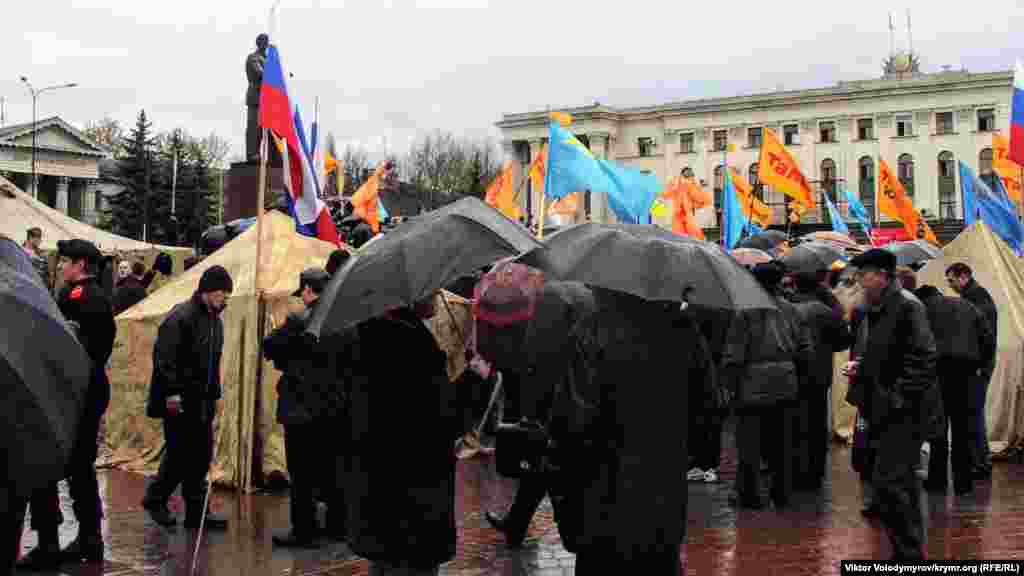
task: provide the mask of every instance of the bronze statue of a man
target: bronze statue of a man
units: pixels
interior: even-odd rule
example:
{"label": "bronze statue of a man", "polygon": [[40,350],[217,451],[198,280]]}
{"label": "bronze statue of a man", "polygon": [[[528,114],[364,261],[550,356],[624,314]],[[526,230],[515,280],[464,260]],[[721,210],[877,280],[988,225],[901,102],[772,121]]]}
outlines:
{"label": "bronze statue of a man", "polygon": [[246,60],[245,69],[248,82],[248,88],[246,94],[246,103],[248,114],[246,132],[246,160],[258,160],[261,141],[261,133],[259,129],[259,109],[261,88],[269,38],[267,34],[261,32],[256,39],[257,50],[250,54]]}

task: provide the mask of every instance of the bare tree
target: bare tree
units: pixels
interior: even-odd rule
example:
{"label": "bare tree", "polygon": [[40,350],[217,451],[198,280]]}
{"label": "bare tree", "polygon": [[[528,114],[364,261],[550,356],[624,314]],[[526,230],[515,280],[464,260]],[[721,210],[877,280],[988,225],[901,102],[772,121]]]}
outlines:
{"label": "bare tree", "polygon": [[403,176],[428,196],[428,204],[435,206],[452,201],[467,195],[482,197],[487,184],[492,180],[500,169],[497,147],[491,139],[476,140],[456,137],[450,133],[436,130],[423,136],[414,143],[402,164]]}
{"label": "bare tree", "polygon": [[90,139],[109,150],[115,159],[119,159],[124,157],[126,150],[124,139],[125,134],[123,129],[119,122],[109,117],[105,117],[99,121],[89,122],[85,127],[84,132]]}
{"label": "bare tree", "polygon": [[223,169],[225,160],[226,160],[231,150],[231,143],[227,139],[220,137],[216,132],[212,131],[206,136],[197,140],[198,145],[203,149],[203,152],[211,167],[217,169]]}

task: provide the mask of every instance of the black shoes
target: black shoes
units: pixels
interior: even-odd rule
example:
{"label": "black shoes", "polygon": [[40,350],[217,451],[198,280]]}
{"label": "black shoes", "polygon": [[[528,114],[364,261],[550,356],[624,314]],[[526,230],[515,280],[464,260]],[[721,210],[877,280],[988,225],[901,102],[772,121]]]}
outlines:
{"label": "black shoes", "polygon": [[[228,525],[227,519],[221,515],[213,512],[208,512],[205,521],[203,525],[206,530],[223,531],[227,529]],[[186,518],[184,524],[185,528],[190,529],[199,529],[201,521],[186,514]]]}
{"label": "black shoes", "polygon": [[154,522],[164,527],[172,527],[176,526],[176,520],[167,509],[165,504],[152,502],[143,500],[142,507],[147,511]]}
{"label": "black shoes", "polygon": [[61,565],[86,563],[95,564],[102,564],[104,560],[104,550],[102,541],[84,543],[77,537],[69,546],[63,549],[57,549],[50,546],[42,548],[38,547],[32,550],[18,561],[16,565],[16,571],[33,572],[53,572],[59,570]]}
{"label": "black shoes", "polygon": [[104,549],[102,541],[87,542],[83,542],[80,538],[76,538],[69,546],[61,550],[60,555],[60,560],[62,564],[94,563],[102,563],[104,560]]}
{"label": "black shoes", "polygon": [[44,549],[37,546],[20,559],[16,565],[16,571],[33,572],[52,572],[58,570],[61,562],[61,551],[52,548]]}

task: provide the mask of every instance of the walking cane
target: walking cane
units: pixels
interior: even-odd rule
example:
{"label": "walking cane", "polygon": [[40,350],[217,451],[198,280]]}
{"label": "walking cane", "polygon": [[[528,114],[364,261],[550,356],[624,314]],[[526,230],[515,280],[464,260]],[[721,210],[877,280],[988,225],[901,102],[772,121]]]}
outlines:
{"label": "walking cane", "polygon": [[[478,438],[490,416],[491,411],[497,400],[501,392],[502,386],[502,377],[501,372],[496,372],[496,382],[487,407],[483,416],[473,431],[474,436]],[[456,453],[464,444],[464,438],[459,438],[455,444]]]}
{"label": "walking cane", "polygon": [[197,534],[196,543],[193,555],[191,567],[189,574],[192,576],[196,575],[197,564],[199,549],[202,539],[209,502],[211,492],[213,483],[210,480],[208,471],[207,478],[207,488],[204,500],[200,525]]}

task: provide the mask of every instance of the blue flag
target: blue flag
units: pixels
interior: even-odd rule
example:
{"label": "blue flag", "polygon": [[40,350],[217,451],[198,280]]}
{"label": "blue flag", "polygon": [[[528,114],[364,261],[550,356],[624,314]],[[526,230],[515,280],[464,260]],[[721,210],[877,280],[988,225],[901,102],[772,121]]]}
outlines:
{"label": "blue flag", "polygon": [[1004,189],[1000,178],[994,178],[997,188],[995,192],[964,163],[960,160],[959,168],[963,198],[965,225],[970,225],[980,219],[1011,247],[1015,253],[1020,254],[1024,235],[1020,221],[1017,217],[1016,212]]}
{"label": "blue flag", "polygon": [[726,169],[724,171],[722,233],[724,241],[724,247],[728,250],[733,249],[741,238],[744,228],[747,224],[747,220],[743,214],[738,198],[737,193],[730,174],[730,170]]}
{"label": "blue flag", "polygon": [[843,189],[847,200],[849,212],[858,222],[864,229],[870,239],[871,233],[871,219],[859,198],[844,187]]}
{"label": "blue flag", "polygon": [[544,192],[545,196],[556,200],[578,191],[589,190],[595,193],[607,193],[611,196],[614,185],[593,154],[570,132],[561,127],[557,121],[551,121],[549,128],[548,161],[547,159]]}
{"label": "blue flag", "polygon": [[378,196],[377,202],[378,208],[378,216],[381,221],[383,221],[390,218],[389,214],[384,205],[381,198]]}
{"label": "blue flag", "polygon": [[827,192],[823,194],[825,199],[833,230],[840,233],[849,235],[849,229],[839,212],[833,203]]}
{"label": "blue flag", "polygon": [[637,169],[616,164],[600,158],[598,163],[613,185],[607,192],[609,206],[621,222],[638,223],[646,223],[652,206],[661,189],[657,177],[652,174],[645,174]]}

